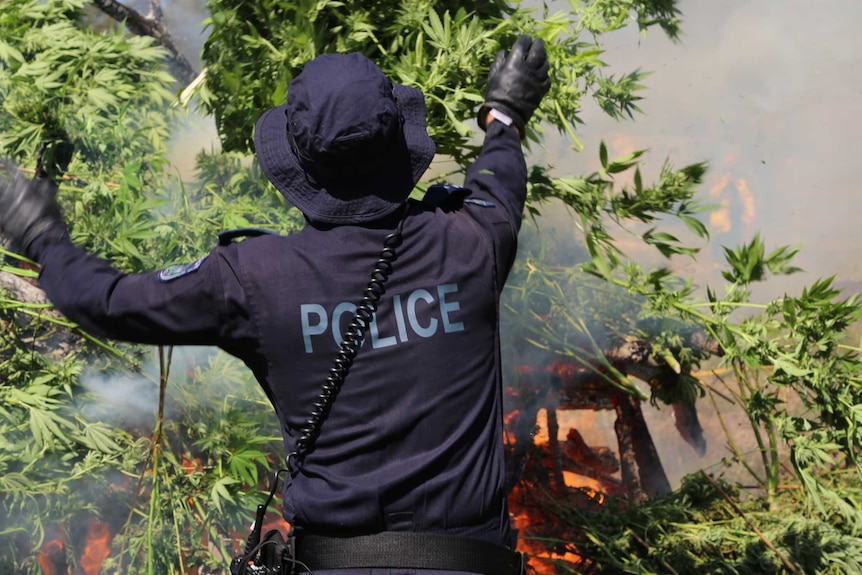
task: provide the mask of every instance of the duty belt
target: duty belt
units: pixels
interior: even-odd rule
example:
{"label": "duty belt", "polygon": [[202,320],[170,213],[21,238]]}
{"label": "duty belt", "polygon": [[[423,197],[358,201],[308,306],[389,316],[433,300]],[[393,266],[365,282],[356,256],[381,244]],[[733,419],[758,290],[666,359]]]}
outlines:
{"label": "duty belt", "polygon": [[384,568],[427,569],[469,572],[485,575],[524,575],[527,561],[523,554],[493,543],[448,534],[404,532],[383,532],[378,534],[352,537],[327,537],[312,535],[297,537],[295,544],[295,558],[313,571],[318,570],[352,568]]}

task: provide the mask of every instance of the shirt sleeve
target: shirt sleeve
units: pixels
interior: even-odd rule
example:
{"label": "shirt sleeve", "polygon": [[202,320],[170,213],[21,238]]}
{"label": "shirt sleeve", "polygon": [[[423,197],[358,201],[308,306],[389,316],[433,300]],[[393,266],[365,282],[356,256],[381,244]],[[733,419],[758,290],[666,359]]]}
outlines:
{"label": "shirt sleeve", "polygon": [[526,195],[527,170],[519,135],[514,128],[496,120],[488,125],[482,150],[479,156],[466,172],[465,187],[472,191],[466,201],[475,203],[476,207],[473,211],[490,229],[494,237],[499,272],[504,281],[514,260],[517,244],[517,237],[521,224]]}
{"label": "shirt sleeve", "polygon": [[240,277],[235,246],[220,246],[193,265],[142,274],[126,274],[116,269],[109,263],[74,245],[66,234],[46,233],[36,239],[31,250],[33,256],[41,265],[39,284],[55,307],[68,318],[93,335],[130,342],[164,345],[216,345],[231,351],[249,342],[253,337]]}

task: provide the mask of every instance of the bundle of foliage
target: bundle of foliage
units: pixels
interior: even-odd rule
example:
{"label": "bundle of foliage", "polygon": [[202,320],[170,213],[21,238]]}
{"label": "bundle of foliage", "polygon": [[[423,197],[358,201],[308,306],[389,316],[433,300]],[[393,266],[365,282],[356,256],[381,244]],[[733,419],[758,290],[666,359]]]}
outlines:
{"label": "bundle of foliage", "polygon": [[[636,396],[658,402],[694,401],[704,395],[714,408],[731,454],[718,462],[705,462],[712,473],[721,473],[739,483],[732,485],[699,475],[685,479],[681,488],[669,496],[637,507],[608,497],[598,511],[557,502],[552,495],[537,491],[534,498],[560,520],[567,539],[547,538],[548,552],[559,558],[570,552],[584,559],[576,573],[857,573],[862,552],[862,517],[859,416],[862,399],[862,359],[858,333],[862,304],[857,297],[843,297],[830,278],[819,280],[795,296],[787,295],[764,304],[750,301],[752,283],[794,271],[795,248],[778,248],[769,253],[758,236],[749,243],[726,251],[724,296],[707,287],[707,299],[696,298],[694,286],[661,267],[647,273],[632,261],[601,274],[589,260],[585,265],[559,265],[544,246],[526,251],[516,267],[506,302],[516,334],[550,355],[604,368],[595,376]],[[698,326],[718,342],[725,356],[707,363],[711,378],[682,377],[673,388],[653,387],[645,394],[641,385],[615,370],[602,354],[603,343],[624,335],[649,340],[653,354],[676,366],[684,376],[699,369],[707,356],[680,341],[680,325]],[[741,409],[749,426],[731,425],[726,419]],[[572,563],[557,559],[557,572],[570,572]],[[659,327],[645,338],[642,326]],[[744,499],[740,495],[739,482],[747,486]]]}
{"label": "bundle of foliage", "polygon": [[[574,534],[567,540],[549,538],[543,543],[558,554],[571,551],[580,557],[577,573],[594,574],[640,573],[646,575],[684,574],[717,575],[733,574],[744,575],[796,574],[817,575],[858,573],[862,568],[862,552],[857,531],[842,521],[838,511],[819,517],[812,517],[798,491],[785,490],[773,500],[772,509],[763,499],[748,497],[740,499],[740,490],[733,484],[701,474],[685,476],[678,490],[669,495],[637,506],[608,497],[599,509],[587,510],[560,506],[550,499],[544,502],[563,521],[567,533]],[[845,472],[829,475],[828,480],[848,498],[859,504],[860,490],[858,482]],[[571,562],[557,561],[557,573],[573,572]]]}
{"label": "bundle of foliage", "polygon": [[598,36],[635,23],[643,30],[660,25],[672,39],[678,34],[677,11],[674,0],[603,0],[582,5],[572,2],[572,11],[547,12],[497,0],[470,5],[444,0],[409,0],[402,2],[371,2],[335,0],[289,2],[274,0],[251,3],[234,0],[208,0],[210,32],[202,53],[207,64],[205,89],[201,95],[205,108],[214,115],[225,149],[250,151],[253,121],[266,109],[284,102],[289,82],[307,60],[326,52],[362,52],[378,64],[393,80],[422,89],[428,106],[428,129],[441,155],[452,156],[461,170],[477,152],[470,122],[482,101],[488,66],[499,49],[510,46],[519,34],[529,34],[547,41],[553,85],[538,114],[573,137],[582,99],[589,94],[614,118],[632,114],[643,74],[635,72],[618,79],[603,74]]}
{"label": "bundle of foliage", "polygon": [[[85,553],[88,520],[95,516],[111,527],[113,554],[104,564],[126,573],[156,572],[176,573],[194,565],[220,571],[259,499],[257,487],[268,487],[270,468],[277,465],[282,447],[268,402],[250,374],[230,358],[206,349],[168,382],[170,362],[157,360],[170,352],[97,340],[50,311],[50,305],[13,299],[0,292],[0,562],[5,572],[39,573],[41,546],[58,533],[66,532],[66,560],[75,568]],[[67,139],[77,149],[59,196],[73,240],[130,272],[145,271],[198,258],[212,247],[220,230],[253,225],[288,234],[302,226],[300,213],[288,207],[243,155],[199,152],[195,181],[181,182],[166,159],[171,130],[184,114],[176,105],[174,79],[162,69],[165,53],[152,39],[127,35],[118,25],[98,32],[90,28],[84,1],[11,1],[0,12],[0,147],[26,171],[33,169],[39,151]],[[37,273],[6,250],[0,252],[0,272],[33,282]]]}

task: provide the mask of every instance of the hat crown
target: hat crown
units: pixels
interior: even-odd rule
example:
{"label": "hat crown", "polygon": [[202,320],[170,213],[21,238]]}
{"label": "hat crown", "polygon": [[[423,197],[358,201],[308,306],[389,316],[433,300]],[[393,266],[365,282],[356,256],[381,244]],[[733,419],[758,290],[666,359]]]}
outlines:
{"label": "hat crown", "polygon": [[264,112],[255,125],[255,151],[262,170],[277,189],[311,220],[335,224],[360,224],[377,220],[391,214],[405,202],[434,157],[435,147],[427,132],[424,96],[419,89],[390,81],[376,65],[363,55],[355,54],[324,54],[307,63],[303,71],[294,78],[288,89],[288,101]]}
{"label": "hat crown", "polygon": [[360,54],[326,54],[310,62],[290,85],[286,110],[289,136],[304,169],[313,174],[330,179],[352,178],[370,175],[383,168],[382,161],[391,147],[398,142],[401,126],[400,116],[392,84],[377,66]]}

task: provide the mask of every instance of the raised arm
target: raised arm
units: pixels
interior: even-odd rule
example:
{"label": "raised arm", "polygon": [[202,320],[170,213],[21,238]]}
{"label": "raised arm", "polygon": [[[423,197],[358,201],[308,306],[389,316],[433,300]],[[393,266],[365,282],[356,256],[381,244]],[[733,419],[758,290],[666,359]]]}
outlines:
{"label": "raised arm", "polygon": [[478,124],[486,133],[483,149],[476,161],[468,170],[464,186],[472,191],[471,198],[489,204],[481,217],[493,226],[501,272],[505,275],[513,258],[526,195],[527,171],[520,143],[526,132],[526,125],[550,87],[549,66],[544,44],[541,39],[534,40],[527,36],[521,36],[508,54],[501,49],[490,67],[485,102],[479,110]]}
{"label": "raised arm", "polygon": [[87,331],[99,336],[134,342],[158,344],[190,344],[235,346],[246,326],[236,325],[249,315],[244,312],[245,302],[231,248],[217,248],[208,256],[186,266],[144,274],[124,274],[109,263],[72,244],[55,197],[58,184],[49,177],[26,178],[9,160],[0,164],[0,231],[19,251],[41,264],[39,284],[58,310]]}

